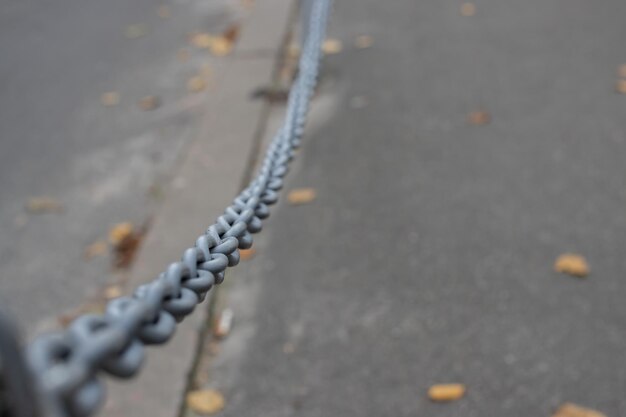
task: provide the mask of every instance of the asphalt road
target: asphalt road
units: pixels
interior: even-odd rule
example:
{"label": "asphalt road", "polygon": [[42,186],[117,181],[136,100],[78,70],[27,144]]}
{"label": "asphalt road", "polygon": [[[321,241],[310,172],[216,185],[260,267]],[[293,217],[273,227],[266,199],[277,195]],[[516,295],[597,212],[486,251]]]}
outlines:
{"label": "asphalt road", "polygon": [[[314,187],[319,197],[312,204],[296,207],[281,202],[257,242],[257,257],[231,276],[230,304],[235,312],[235,328],[208,371],[208,386],[221,390],[226,398],[225,416],[417,416],[510,417],[549,416],[563,402],[573,402],[599,410],[609,416],[626,416],[626,331],[626,256],[626,96],[615,93],[618,67],[626,61],[625,1],[592,2],[579,0],[477,0],[474,16],[463,16],[457,0],[337,1],[329,35],[343,41],[343,51],[325,58],[323,80],[305,142],[285,188]],[[554,273],[553,262],[563,252],[579,252],[587,258],[593,271],[585,280]],[[452,404],[432,404],[425,395],[430,384],[461,382],[469,387],[466,397]],[[477,127],[466,122],[471,111],[488,111],[492,122]],[[352,43],[361,34],[372,36],[373,47],[359,50]]]}
{"label": "asphalt road", "polygon": [[[85,260],[83,250],[93,242],[107,238],[108,228],[119,222],[130,221],[138,226],[146,222],[159,202],[160,191],[185,144],[194,133],[202,114],[203,94],[190,95],[186,89],[187,79],[212,62],[206,52],[191,49],[185,63],[178,56],[180,49],[188,46],[188,33],[219,30],[240,12],[234,2],[193,0],[160,2],[151,0],[66,0],[59,2],[8,0],[0,5],[0,192],[0,305],[16,318],[26,333],[57,325],[57,316],[77,307],[108,283],[120,278],[106,256]],[[29,214],[23,209],[31,197],[51,197],[65,206],[64,213]],[[148,112],[139,109],[138,101],[146,95],[157,95],[162,103],[158,109]],[[106,108],[100,101],[101,94],[111,91],[119,92],[120,104]],[[169,17],[159,17],[158,7],[166,5]],[[142,36],[132,39],[126,35],[129,25],[134,33]]]}

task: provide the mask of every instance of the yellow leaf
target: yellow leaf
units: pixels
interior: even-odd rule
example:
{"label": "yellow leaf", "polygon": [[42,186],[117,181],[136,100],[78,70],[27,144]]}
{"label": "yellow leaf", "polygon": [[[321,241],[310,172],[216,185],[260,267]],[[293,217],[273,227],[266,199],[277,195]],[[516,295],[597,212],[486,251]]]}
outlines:
{"label": "yellow leaf", "polygon": [[461,15],[469,17],[470,16],[474,16],[476,11],[476,7],[473,3],[469,2],[466,2],[461,5]]}
{"label": "yellow leaf", "polygon": [[455,401],[461,399],[465,395],[466,389],[465,385],[457,383],[453,383],[451,384],[439,384],[431,386],[428,391],[428,396],[432,401],[441,402]]}
{"label": "yellow leaf", "polygon": [[363,49],[371,47],[373,43],[373,40],[371,36],[365,35],[360,35],[355,38],[355,46],[360,49]]}
{"label": "yellow leaf", "polygon": [[128,222],[123,222],[115,225],[110,229],[109,234],[109,242],[115,247],[117,247],[128,238],[133,235],[134,229],[132,223]]}
{"label": "yellow leaf", "polygon": [[595,410],[587,408],[571,403],[565,403],[559,407],[553,415],[553,417],[606,417],[606,415]]}
{"label": "yellow leaf", "polygon": [[141,24],[134,24],[128,26],[125,31],[125,37],[129,39],[135,39],[144,36],[147,32],[147,28],[145,25]]}
{"label": "yellow leaf", "polygon": [[52,198],[43,196],[41,197],[34,197],[28,200],[25,207],[27,211],[33,214],[38,214],[45,213],[54,212],[58,213],[63,211],[64,209],[63,205],[58,201]]}
{"label": "yellow leaf", "polygon": [[209,49],[211,53],[215,56],[219,56],[219,57],[227,55],[231,52],[233,46],[233,42],[226,38],[222,37],[213,37]]}
{"label": "yellow leaf", "polygon": [[206,89],[207,85],[207,83],[205,79],[199,76],[194,76],[187,81],[187,87],[188,91],[193,92],[200,92]]}
{"label": "yellow leaf", "polygon": [[106,241],[97,241],[86,247],[83,255],[86,259],[90,259],[97,256],[104,255],[107,251],[108,247]]}
{"label": "yellow leaf", "polygon": [[169,7],[165,5],[160,5],[157,10],[157,14],[163,19],[169,18],[171,15],[171,13]]}
{"label": "yellow leaf", "polygon": [[322,45],[322,51],[327,55],[339,53],[342,49],[342,42],[336,39],[329,38],[324,41]]}
{"label": "yellow leaf", "polygon": [[106,287],[104,291],[104,296],[107,300],[111,299],[116,298],[122,295],[122,290],[120,286],[118,285],[111,285],[107,287]]}
{"label": "yellow leaf", "polygon": [[491,119],[491,117],[489,113],[485,111],[473,111],[475,112],[470,112],[467,117],[467,120],[469,124],[474,125],[485,125],[490,123]]}
{"label": "yellow leaf", "polygon": [[250,249],[241,249],[240,252],[240,259],[243,260],[243,261],[252,259],[255,255],[256,253],[256,249],[252,248],[248,248]]}
{"label": "yellow leaf", "polygon": [[316,198],[316,193],[315,189],[311,188],[298,188],[300,189],[295,189],[290,192],[287,197],[288,201],[293,205],[297,205],[304,204],[308,203],[312,201]]}
{"label": "yellow leaf", "polygon": [[139,102],[139,106],[142,110],[146,111],[150,111],[155,109],[159,107],[161,104],[160,98],[156,96],[144,96]]}
{"label": "yellow leaf", "polygon": [[566,253],[559,256],[555,262],[554,267],[555,271],[560,273],[564,273],[573,276],[580,277],[584,277],[588,275],[590,271],[590,269],[586,260],[584,257],[578,254]]}
{"label": "yellow leaf", "polygon": [[105,106],[110,107],[119,104],[120,98],[119,93],[115,92],[108,92],[101,95],[101,103]]}
{"label": "yellow leaf", "polygon": [[218,391],[210,389],[206,389],[204,390],[198,390],[187,393],[186,402],[188,407],[197,413],[207,415],[212,415],[222,410],[225,405],[225,400],[222,394]]}

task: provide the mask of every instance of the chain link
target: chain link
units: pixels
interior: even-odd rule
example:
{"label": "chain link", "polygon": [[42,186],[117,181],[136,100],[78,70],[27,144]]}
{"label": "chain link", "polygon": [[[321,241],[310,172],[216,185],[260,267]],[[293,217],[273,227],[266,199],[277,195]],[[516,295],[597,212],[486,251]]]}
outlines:
{"label": "chain link", "polygon": [[306,35],[299,64],[299,72],[290,90],[284,123],[270,144],[258,174],[225,211],[197,240],[194,246],[185,251],[180,262],[174,262],[152,282],[138,287],[130,297],[121,297],[110,301],[103,315],[88,314],[75,319],[64,331],[39,336],[29,347],[27,359],[46,415],[62,417],[86,417],[95,413],[105,396],[103,383],[98,377],[101,371],[117,377],[128,378],[138,373],[144,359],[144,345],[165,343],[173,334],[177,324],[199,304],[213,286],[223,281],[226,268],[237,265],[240,257],[239,250],[250,248],[253,242],[252,235],[261,231],[263,219],[269,217],[269,206],[276,202],[295,149],[299,146],[310,103],[318,76],[321,49],[330,7],[330,0],[314,0],[304,30]]}

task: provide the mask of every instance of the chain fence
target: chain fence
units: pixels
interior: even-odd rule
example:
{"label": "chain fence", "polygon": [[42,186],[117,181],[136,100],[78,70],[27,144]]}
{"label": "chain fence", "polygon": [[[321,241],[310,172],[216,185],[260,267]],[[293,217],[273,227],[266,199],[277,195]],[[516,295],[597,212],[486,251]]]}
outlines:
{"label": "chain fence", "polygon": [[9,404],[0,404],[0,416],[23,417],[47,416],[56,417],[87,417],[95,414],[104,399],[105,389],[100,377],[102,373],[121,378],[130,378],[139,371],[144,360],[145,345],[163,344],[173,336],[177,324],[205,299],[208,292],[213,286],[222,283],[227,268],[237,265],[240,259],[239,250],[250,248],[253,242],[252,235],[261,231],[263,219],[269,217],[269,207],[276,202],[295,149],[300,145],[310,103],[317,82],[321,49],[330,7],[330,0],[308,0],[303,27],[303,44],[297,76],[290,90],[284,122],[269,146],[258,174],[225,211],[196,241],[194,246],[184,251],[181,261],[172,263],[153,281],[137,288],[132,295],[117,298],[108,302],[104,315],[89,314],[78,317],[65,330],[38,336],[22,355],[15,344],[11,325],[0,320],[0,398],[8,399]]}

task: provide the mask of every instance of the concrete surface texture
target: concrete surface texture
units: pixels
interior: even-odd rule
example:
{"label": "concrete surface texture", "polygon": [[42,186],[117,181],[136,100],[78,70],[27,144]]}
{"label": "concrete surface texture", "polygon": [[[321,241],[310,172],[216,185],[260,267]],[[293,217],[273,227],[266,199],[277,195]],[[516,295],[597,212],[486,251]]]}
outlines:
{"label": "concrete surface texture", "polygon": [[[286,192],[296,187],[315,187],[318,197],[312,204],[295,207],[281,201],[256,242],[256,257],[231,273],[224,303],[235,310],[235,327],[215,358],[199,371],[200,386],[220,390],[227,400],[222,416],[510,416],[549,416],[563,402],[574,402],[613,416],[625,415],[626,304],[625,259],[626,97],[615,92],[618,68],[624,61],[626,2],[478,0],[472,16],[463,16],[460,1],[398,1],[337,0],[329,34],[343,42],[342,52],[325,57],[323,79],[303,146],[287,179]],[[554,273],[554,258],[567,251],[584,254],[593,269],[585,280]],[[430,385],[448,382],[466,383],[467,395],[456,403],[434,404],[425,395]],[[489,112],[491,121],[473,126],[466,118],[473,111]],[[373,38],[372,48],[358,49],[353,40],[363,34]]]}

